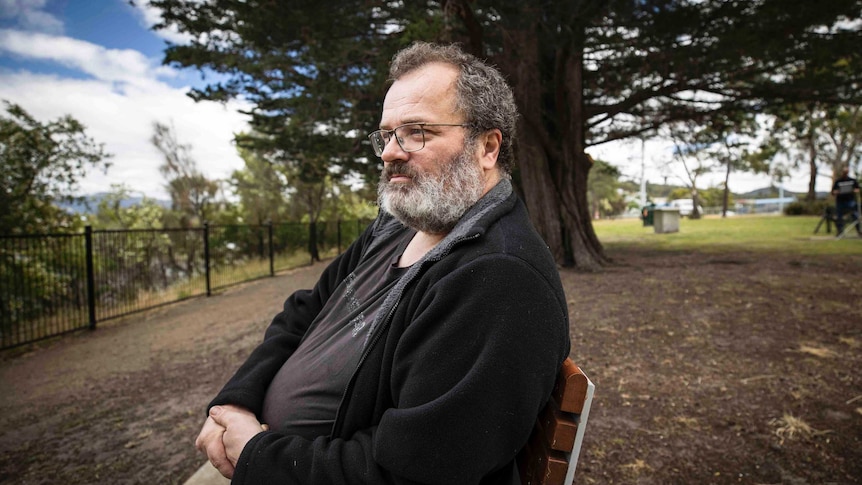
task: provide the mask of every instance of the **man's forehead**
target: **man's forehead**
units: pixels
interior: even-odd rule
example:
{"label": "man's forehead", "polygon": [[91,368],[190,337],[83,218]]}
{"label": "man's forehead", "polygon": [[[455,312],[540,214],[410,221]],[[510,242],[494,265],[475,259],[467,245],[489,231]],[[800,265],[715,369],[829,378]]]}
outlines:
{"label": "man's forehead", "polygon": [[455,101],[455,89],[454,82],[458,72],[455,67],[447,64],[439,63],[433,63],[421,67],[404,75],[395,81],[389,89],[384,100],[382,121],[381,125],[401,124],[415,121],[438,122],[438,117],[445,116],[447,120],[458,111]]}

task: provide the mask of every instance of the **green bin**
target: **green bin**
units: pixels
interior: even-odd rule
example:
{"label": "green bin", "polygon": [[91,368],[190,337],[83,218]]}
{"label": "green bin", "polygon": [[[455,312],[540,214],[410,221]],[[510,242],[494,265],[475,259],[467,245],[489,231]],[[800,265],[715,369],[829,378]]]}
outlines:
{"label": "green bin", "polygon": [[654,214],[655,204],[649,204],[641,209],[641,217],[643,221],[643,227],[650,226],[654,226]]}

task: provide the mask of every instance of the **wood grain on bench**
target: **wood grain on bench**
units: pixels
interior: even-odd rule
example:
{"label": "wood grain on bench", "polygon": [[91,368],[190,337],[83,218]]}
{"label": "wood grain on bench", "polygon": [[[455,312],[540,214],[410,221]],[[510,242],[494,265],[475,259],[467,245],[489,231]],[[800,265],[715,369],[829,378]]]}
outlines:
{"label": "wood grain on bench", "polygon": [[551,398],[546,406],[537,418],[534,429],[527,444],[519,453],[517,461],[523,485],[564,485],[572,482],[594,387],[586,376],[571,359],[567,358],[560,368]]}

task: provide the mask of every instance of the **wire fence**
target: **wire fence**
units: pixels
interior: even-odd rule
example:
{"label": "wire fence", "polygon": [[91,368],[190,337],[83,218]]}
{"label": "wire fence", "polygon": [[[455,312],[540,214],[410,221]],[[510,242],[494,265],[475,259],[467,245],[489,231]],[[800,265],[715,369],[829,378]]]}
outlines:
{"label": "wire fence", "polygon": [[313,255],[323,258],[337,255],[363,231],[369,220],[253,225],[206,225],[200,228],[147,230],[93,230],[89,225],[83,234],[54,234],[11,236],[0,236],[0,349],[5,349],[87,328],[94,329],[97,323],[194,297],[209,296],[215,291],[256,279],[275,275],[279,271],[313,263]]}

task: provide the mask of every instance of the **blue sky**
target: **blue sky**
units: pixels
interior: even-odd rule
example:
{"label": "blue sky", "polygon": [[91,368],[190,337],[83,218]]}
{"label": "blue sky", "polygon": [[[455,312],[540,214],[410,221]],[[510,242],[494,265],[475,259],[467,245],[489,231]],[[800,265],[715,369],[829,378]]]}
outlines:
{"label": "blue sky", "polygon": [[132,6],[125,0],[0,0],[0,98],[19,104],[39,120],[46,121],[70,114],[87,126],[87,133],[114,155],[108,172],[91,171],[81,183],[80,194],[108,191],[112,184],[122,184],[149,196],[164,198],[166,194],[158,167],[161,163],[160,155],[150,143],[153,122],[173,124],[180,141],[192,147],[192,153],[202,171],[212,178],[224,178],[243,166],[232,143],[233,134],[246,128],[246,118],[237,111],[243,104],[194,103],[185,93],[193,86],[202,85],[201,74],[193,70],[181,71],[161,64],[166,41],[181,43],[187,40],[175,32],[154,32],[150,28],[158,19],[159,12],[141,5]]}
{"label": "blue sky", "polygon": [[[125,0],[0,0],[0,98],[19,104],[38,119],[46,121],[69,113],[87,127],[89,135],[106,146],[107,151],[115,155],[108,173],[92,172],[81,182],[80,194],[108,191],[112,184],[123,184],[148,196],[165,198],[164,182],[158,171],[160,156],[150,142],[153,121],[173,124],[180,142],[190,145],[201,170],[210,178],[225,178],[244,165],[231,142],[234,134],[246,128],[246,118],[237,112],[244,105],[238,101],[224,105],[208,102],[195,103],[184,94],[192,87],[202,85],[201,74],[192,70],[181,71],[161,64],[166,41],[182,44],[188,40],[176,32],[154,32],[149,28],[160,19],[160,12],[142,5],[145,0],[136,0],[134,7]],[[609,143],[592,149],[590,154],[616,165],[627,178],[640,181],[642,170],[650,182],[684,185],[686,178],[680,163],[671,163],[673,147],[666,141],[650,140],[642,147],[640,142]],[[739,193],[770,185],[769,177],[734,173],[730,188]],[[807,191],[807,171],[800,171],[784,184],[790,191]],[[716,186],[723,181],[723,174],[717,172],[700,177],[700,188]],[[818,181],[818,190],[829,190],[828,174]]]}

